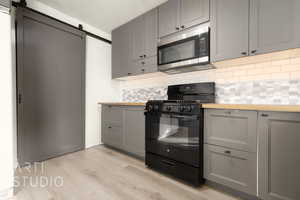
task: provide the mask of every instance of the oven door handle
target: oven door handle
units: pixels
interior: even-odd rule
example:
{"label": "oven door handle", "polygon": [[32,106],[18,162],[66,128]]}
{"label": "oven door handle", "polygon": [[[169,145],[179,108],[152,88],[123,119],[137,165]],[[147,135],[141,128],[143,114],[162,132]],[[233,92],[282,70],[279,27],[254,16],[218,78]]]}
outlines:
{"label": "oven door handle", "polygon": [[197,115],[189,116],[183,115],[185,116],[181,115],[171,115],[171,118],[177,118],[184,119],[188,119],[197,120],[198,118],[198,116]]}
{"label": "oven door handle", "polygon": [[172,166],[176,166],[176,164],[172,162],[165,160],[161,160],[162,163],[166,165],[174,167]]}

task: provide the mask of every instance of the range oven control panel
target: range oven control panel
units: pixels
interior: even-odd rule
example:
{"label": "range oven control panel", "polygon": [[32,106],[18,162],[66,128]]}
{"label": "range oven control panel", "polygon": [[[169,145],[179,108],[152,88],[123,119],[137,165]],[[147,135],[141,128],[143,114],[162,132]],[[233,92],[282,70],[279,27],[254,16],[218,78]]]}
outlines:
{"label": "range oven control panel", "polygon": [[169,113],[188,114],[199,114],[201,111],[201,104],[197,103],[192,103],[176,102],[178,103],[170,102],[158,102],[152,101],[154,102],[148,102],[146,109],[147,112],[156,113]]}

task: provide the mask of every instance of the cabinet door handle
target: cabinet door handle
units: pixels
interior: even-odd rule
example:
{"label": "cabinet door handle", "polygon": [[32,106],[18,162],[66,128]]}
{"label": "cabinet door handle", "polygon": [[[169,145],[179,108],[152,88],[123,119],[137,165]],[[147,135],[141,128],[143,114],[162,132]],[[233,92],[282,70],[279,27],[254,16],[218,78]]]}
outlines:
{"label": "cabinet door handle", "polygon": [[145,72],[145,69],[140,70],[143,72]]}
{"label": "cabinet door handle", "polygon": [[110,126],[107,128],[111,129],[113,127]]}
{"label": "cabinet door handle", "polygon": [[257,50],[252,50],[251,53],[253,54],[257,53]]}
{"label": "cabinet door handle", "polygon": [[148,57],[146,56],[148,55],[143,55],[144,58]]}
{"label": "cabinet door handle", "polygon": [[260,115],[263,117],[269,117],[269,115],[264,113]]}
{"label": "cabinet door handle", "polygon": [[247,55],[247,52],[242,52],[241,54],[245,56]]}
{"label": "cabinet door handle", "polygon": [[227,150],[223,152],[226,154],[231,154],[231,151]]}
{"label": "cabinet door handle", "polygon": [[145,56],[142,55],[138,57],[142,58]]}
{"label": "cabinet door handle", "polygon": [[133,73],[128,73],[128,75],[131,75]]}
{"label": "cabinet door handle", "polygon": [[180,28],[178,27],[176,27],[176,30],[180,30]]}
{"label": "cabinet door handle", "polygon": [[232,111],[225,111],[225,114],[229,114],[230,116],[231,112]]}
{"label": "cabinet door handle", "polygon": [[183,25],[180,27],[183,29],[186,27]]}

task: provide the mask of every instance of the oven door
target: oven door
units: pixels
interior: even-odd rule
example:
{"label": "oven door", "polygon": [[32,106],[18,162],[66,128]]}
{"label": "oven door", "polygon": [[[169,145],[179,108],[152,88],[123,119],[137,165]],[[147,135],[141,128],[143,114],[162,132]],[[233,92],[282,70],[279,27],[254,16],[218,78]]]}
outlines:
{"label": "oven door", "polygon": [[201,163],[200,162],[201,157],[200,152],[203,147],[203,135],[201,123],[201,117],[198,115],[183,115],[171,114],[161,113],[163,114],[149,116],[147,117],[146,126],[146,151],[151,153],[156,154],[184,163],[189,164],[193,166],[199,167]]}
{"label": "oven door", "polygon": [[190,37],[170,43],[158,47],[158,66],[160,71],[166,71],[171,69],[185,66],[189,66],[201,64],[209,64],[210,60],[209,59],[209,31],[204,33]]}

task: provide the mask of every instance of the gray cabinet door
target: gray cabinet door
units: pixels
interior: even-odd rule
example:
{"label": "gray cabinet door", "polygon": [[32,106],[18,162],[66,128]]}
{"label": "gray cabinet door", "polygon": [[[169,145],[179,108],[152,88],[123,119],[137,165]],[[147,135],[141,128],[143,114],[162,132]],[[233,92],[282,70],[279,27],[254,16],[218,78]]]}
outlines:
{"label": "gray cabinet door", "polygon": [[11,6],[11,0],[0,0],[0,9],[1,11],[1,6],[2,6],[9,9]]}
{"label": "gray cabinet door", "polygon": [[126,107],[124,111],[124,147],[126,151],[141,157],[145,157],[145,124],[144,107]]}
{"label": "gray cabinet door", "polygon": [[300,6],[300,0],[251,0],[250,36],[250,52],[252,55],[259,54],[276,51],[299,47],[299,40],[300,28],[299,24]]}
{"label": "gray cabinet door", "polygon": [[213,62],[241,57],[248,55],[249,29],[249,0],[211,0],[211,59]]}
{"label": "gray cabinet door", "polygon": [[132,38],[131,34],[132,30],[131,23],[128,23],[112,31],[112,42],[113,40],[112,49],[112,78],[119,78],[121,77],[130,75],[131,71],[130,69],[132,60]]}
{"label": "gray cabinet door", "polygon": [[102,135],[101,139],[104,144],[120,149],[122,149],[123,143],[123,111],[122,107],[115,106],[111,106],[103,105],[101,109],[102,109],[101,116],[101,125]]}
{"label": "gray cabinet door", "polygon": [[145,55],[145,37],[146,33],[145,26],[145,16],[143,15],[135,19],[131,22],[132,24],[132,61],[135,61],[143,59]]}
{"label": "gray cabinet door", "polygon": [[158,33],[158,10],[157,8],[150,11],[143,16],[145,16],[145,20],[144,24],[145,28],[145,50],[144,54],[146,55],[146,58],[152,57],[157,55],[157,51]]}
{"label": "gray cabinet door", "polygon": [[257,192],[257,157],[256,153],[250,153],[239,151],[233,150],[229,148],[225,148],[211,145],[204,145],[204,177],[208,180],[230,187],[236,190],[244,192],[254,196],[256,196]]}
{"label": "gray cabinet door", "polygon": [[180,0],[170,0],[168,1],[159,7],[158,15],[159,17],[159,36],[160,38],[171,34],[176,32],[180,30]]}
{"label": "gray cabinet door", "polygon": [[275,113],[262,112],[259,116],[259,160],[259,175],[258,173],[259,181],[259,197],[265,200],[298,200],[300,197],[300,171],[299,173],[300,165],[300,147],[299,143],[300,139],[300,113],[281,113],[279,112]]}
{"label": "gray cabinet door", "polygon": [[189,27],[197,25],[210,20],[209,19],[210,0],[181,0],[180,13],[181,25],[182,27],[180,28],[189,28]]}
{"label": "gray cabinet door", "polygon": [[204,143],[226,147],[238,150],[249,152],[257,152],[257,111],[224,110],[214,109],[206,109],[205,112],[204,138]]}

